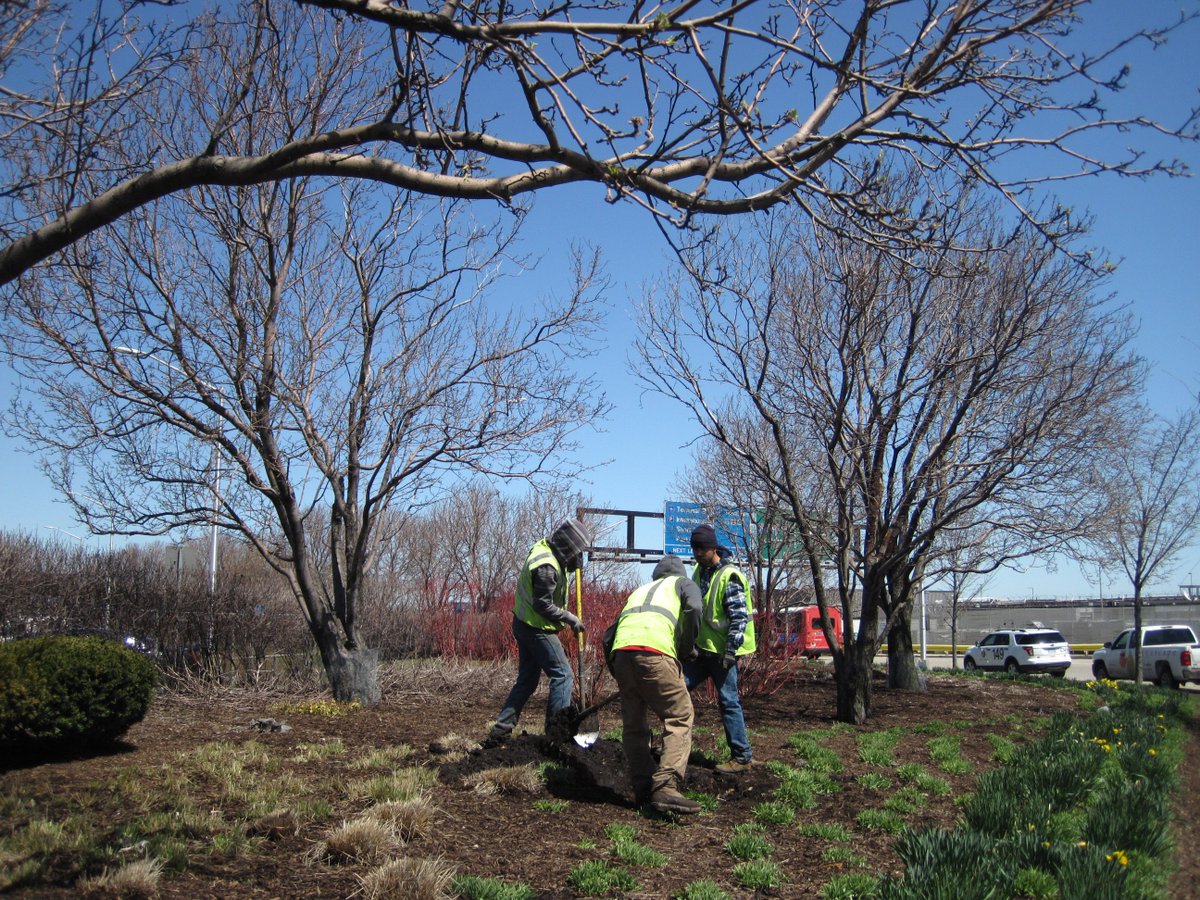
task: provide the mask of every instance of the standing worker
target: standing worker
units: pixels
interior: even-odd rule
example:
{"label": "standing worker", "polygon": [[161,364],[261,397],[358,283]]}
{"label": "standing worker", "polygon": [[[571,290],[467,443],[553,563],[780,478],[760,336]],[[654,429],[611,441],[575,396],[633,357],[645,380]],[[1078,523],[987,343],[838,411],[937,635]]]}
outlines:
{"label": "standing worker", "polygon": [[485,746],[496,746],[509,738],[527,701],[536,689],[544,671],[550,680],[546,712],[546,723],[548,728],[555,716],[570,706],[573,689],[573,675],[563,647],[557,635],[564,626],[569,626],[577,636],[586,630],[579,616],[566,609],[567,573],[573,571],[578,575],[588,543],[583,525],[576,519],[569,519],[562,522],[550,535],[533,545],[519,574],[514,602],[512,629],[519,653],[517,678],[485,742]]}
{"label": "standing worker", "polygon": [[[619,689],[622,706],[623,735],[622,740],[636,800],[639,806],[648,800],[659,813],[695,814],[701,805],[681,794],[690,748],[694,712],[680,662],[692,657],[701,614],[701,596],[697,585],[688,578],[681,558],[670,554],[659,561],[652,573],[653,580],[633,591],[618,618],[610,655],[611,669]],[[648,711],[662,719],[664,734],[661,757],[656,765],[652,752]]]}
{"label": "standing worker", "polygon": [[694,528],[691,537],[691,546],[697,565],[692,575],[703,597],[703,613],[697,643],[698,656],[684,667],[689,690],[707,679],[716,687],[718,703],[731,756],[729,761],[715,767],[720,774],[741,774],[752,766],[752,750],[747,733],[738,684],[738,657],[753,653],[756,647],[751,594],[747,576],[723,558],[733,555],[727,548],[719,547],[714,528],[706,523]]}

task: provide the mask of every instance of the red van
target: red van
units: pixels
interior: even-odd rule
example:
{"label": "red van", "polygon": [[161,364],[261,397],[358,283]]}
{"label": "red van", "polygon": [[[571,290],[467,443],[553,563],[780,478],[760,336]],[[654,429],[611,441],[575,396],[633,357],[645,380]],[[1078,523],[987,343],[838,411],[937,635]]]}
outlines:
{"label": "red van", "polygon": [[[810,659],[814,659],[830,650],[821,626],[820,608],[816,605],[783,608],[778,614],[780,625],[778,643],[791,647],[796,652]],[[840,610],[831,607],[828,611],[831,629],[839,646],[842,632],[842,618]]]}

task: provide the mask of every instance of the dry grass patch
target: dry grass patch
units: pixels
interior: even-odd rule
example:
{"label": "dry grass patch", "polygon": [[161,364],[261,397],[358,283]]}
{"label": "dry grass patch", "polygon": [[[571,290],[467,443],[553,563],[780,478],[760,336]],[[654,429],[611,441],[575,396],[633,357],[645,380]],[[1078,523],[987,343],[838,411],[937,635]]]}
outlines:
{"label": "dry grass patch", "polygon": [[370,900],[387,900],[392,897],[398,900],[445,900],[452,896],[451,889],[455,871],[454,867],[440,859],[414,858],[402,858],[393,860],[377,868],[361,879],[363,895]]}
{"label": "dry grass patch", "polygon": [[347,786],[347,792],[351,799],[366,799],[378,804],[391,801],[403,802],[420,796],[433,787],[436,781],[436,774],[431,770],[418,767],[411,767],[394,772],[389,775],[382,775],[371,778],[351,781]]}
{"label": "dry grass patch", "polygon": [[297,754],[290,758],[292,762],[307,762],[316,761],[344,754],[346,750],[344,743],[340,737],[329,740],[324,740],[320,742],[300,745],[297,749]]}
{"label": "dry grass patch", "polygon": [[476,793],[487,796],[496,794],[537,793],[541,788],[541,780],[536,770],[532,766],[491,768],[474,773],[463,780],[464,786],[473,789]]}
{"label": "dry grass patch", "polygon": [[108,896],[138,900],[138,898],[150,898],[157,895],[164,865],[161,860],[152,858],[137,860],[126,864],[114,870],[105,869],[99,876],[80,880],[76,886],[82,895],[90,897]]}
{"label": "dry grass patch", "polygon": [[341,824],[313,849],[313,857],[318,861],[334,864],[361,863],[377,865],[386,860],[401,848],[403,843],[395,829],[389,823],[373,818],[361,817]]}
{"label": "dry grass patch", "polygon": [[370,808],[360,817],[381,822],[391,827],[402,841],[406,843],[427,836],[431,831],[433,819],[433,805],[427,797],[423,796],[401,802],[386,802]]}
{"label": "dry grass patch", "polygon": [[479,740],[452,732],[431,742],[429,749],[433,753],[440,755],[459,755],[467,753],[480,747]]}
{"label": "dry grass patch", "polygon": [[246,834],[251,837],[264,837],[270,840],[276,840],[289,835],[293,836],[299,833],[302,826],[300,817],[294,810],[287,808],[281,808],[272,811],[246,824]]}
{"label": "dry grass patch", "polygon": [[352,767],[358,769],[385,767],[393,767],[411,756],[414,751],[411,746],[404,744],[399,744],[376,749],[364,756],[353,761]]}

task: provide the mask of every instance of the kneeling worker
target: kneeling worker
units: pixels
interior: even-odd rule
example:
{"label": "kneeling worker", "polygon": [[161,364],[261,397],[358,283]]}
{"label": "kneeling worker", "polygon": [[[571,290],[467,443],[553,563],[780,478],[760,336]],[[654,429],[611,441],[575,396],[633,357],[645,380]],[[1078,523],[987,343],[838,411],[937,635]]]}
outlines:
{"label": "kneeling worker", "polygon": [[[660,812],[688,814],[699,812],[701,805],[680,793],[690,752],[694,710],[683,675],[682,662],[694,656],[694,645],[702,611],[702,598],[697,584],[687,577],[682,559],[670,554],[661,559],[652,573],[653,580],[632,592],[618,619],[611,655],[611,669],[618,686],[622,703],[623,743],[635,796],[639,806],[648,800]],[[664,737],[661,758],[656,766],[652,753],[648,712],[652,712],[663,721]]]}

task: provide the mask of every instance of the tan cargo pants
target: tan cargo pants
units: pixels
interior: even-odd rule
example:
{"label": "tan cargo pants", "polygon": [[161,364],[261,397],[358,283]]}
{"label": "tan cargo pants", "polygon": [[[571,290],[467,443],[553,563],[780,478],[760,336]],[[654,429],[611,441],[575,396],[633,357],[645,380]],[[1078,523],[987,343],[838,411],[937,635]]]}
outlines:
{"label": "tan cargo pants", "polygon": [[[666,787],[681,789],[691,748],[691,735],[694,718],[693,705],[683,677],[682,667],[677,659],[664,655],[640,650],[617,650],[611,667],[620,692],[623,724],[623,745],[636,798],[645,799],[654,791]],[[664,731],[663,749],[660,761],[655,763],[651,749],[651,730],[648,718],[650,711],[662,720]]]}

